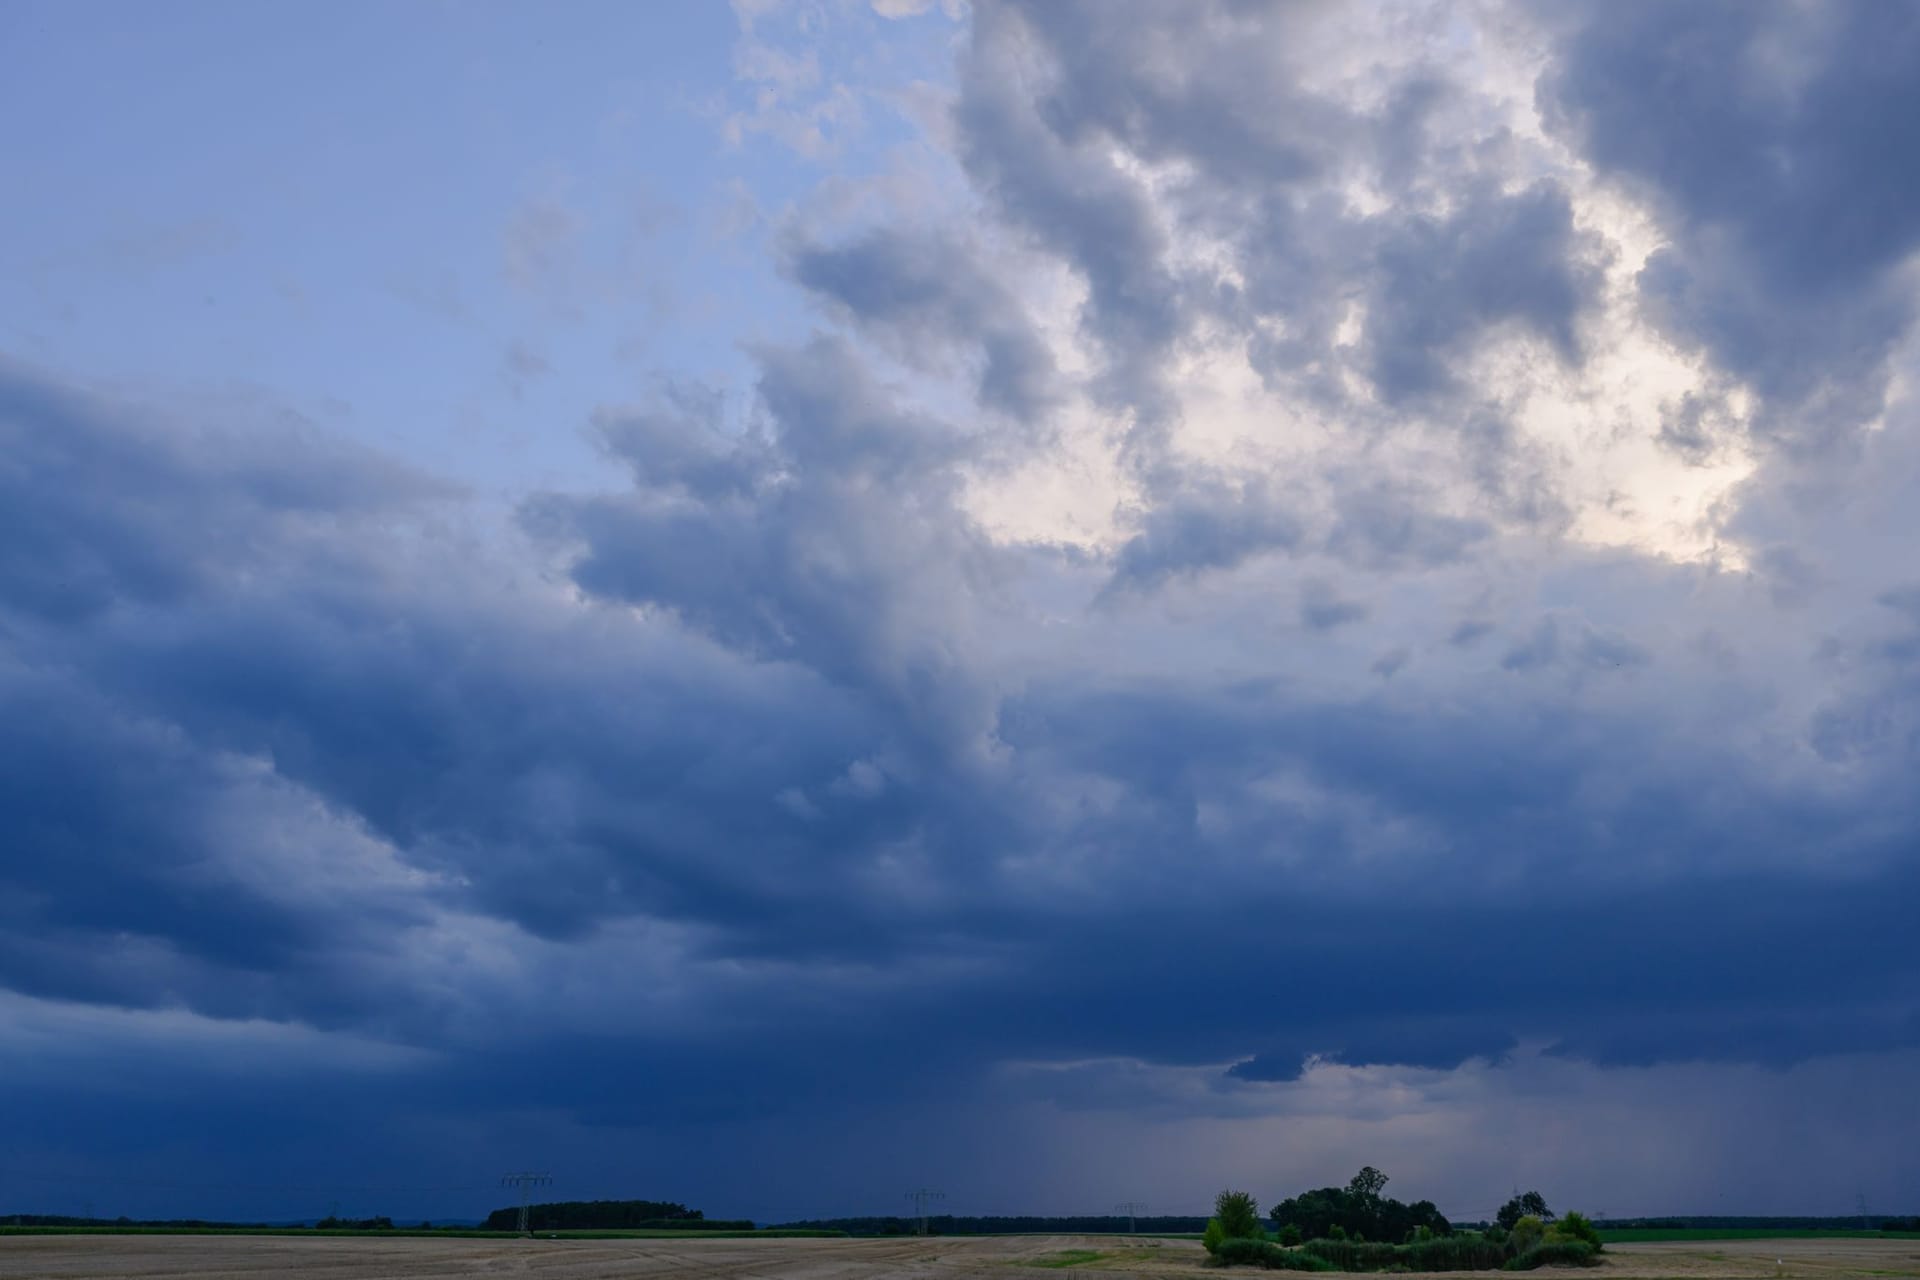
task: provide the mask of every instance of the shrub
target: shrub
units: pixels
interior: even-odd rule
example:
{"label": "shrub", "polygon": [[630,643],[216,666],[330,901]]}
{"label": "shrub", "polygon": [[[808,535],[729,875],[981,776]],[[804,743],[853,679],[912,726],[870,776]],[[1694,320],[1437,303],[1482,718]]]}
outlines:
{"label": "shrub", "polygon": [[1521,1253],[1506,1264],[1506,1270],[1528,1270],[1546,1266],[1579,1266],[1598,1265],[1598,1248],[1583,1240],[1564,1239],[1545,1242]]}
{"label": "shrub", "polygon": [[1220,1223],[1225,1237],[1261,1239],[1263,1235],[1257,1203],[1251,1194],[1238,1191],[1223,1190],[1216,1198],[1215,1219]]}
{"label": "shrub", "polygon": [[1208,1232],[1203,1236],[1203,1246],[1222,1263],[1228,1265],[1258,1265],[1261,1250],[1265,1242],[1239,1238],[1230,1239],[1223,1236],[1217,1236],[1214,1229],[1218,1224],[1218,1220],[1214,1219],[1209,1222]]}
{"label": "shrub", "polygon": [[1339,1270],[1353,1272],[1371,1272],[1401,1270],[1420,1272],[1438,1272],[1500,1269],[1509,1257],[1505,1247],[1478,1236],[1462,1233],[1402,1246],[1348,1241],[1318,1240],[1308,1242],[1301,1251],[1329,1263]]}
{"label": "shrub", "polygon": [[1303,1251],[1330,1263],[1341,1271],[1380,1271],[1402,1260],[1395,1246],[1344,1240],[1330,1239],[1310,1241],[1303,1247]]}
{"label": "shrub", "polygon": [[1282,1227],[1279,1233],[1279,1243],[1284,1246],[1291,1247],[1299,1246],[1302,1242],[1302,1233],[1297,1225],[1289,1223]]}
{"label": "shrub", "polygon": [[1542,1243],[1545,1233],[1544,1223],[1537,1217],[1528,1215],[1522,1217],[1515,1222],[1510,1231],[1510,1239],[1512,1248],[1515,1253],[1525,1253]]}
{"label": "shrub", "polygon": [[1505,1246],[1477,1236],[1454,1235],[1416,1243],[1405,1247],[1402,1251],[1409,1266],[1415,1271],[1459,1271],[1496,1269],[1504,1265],[1508,1255]]}
{"label": "shrub", "polygon": [[1226,1234],[1219,1218],[1209,1218],[1202,1236],[1203,1247],[1209,1254],[1218,1255],[1222,1246],[1227,1239]]}
{"label": "shrub", "polygon": [[1268,1241],[1241,1237],[1222,1239],[1214,1254],[1223,1264],[1256,1266],[1264,1269],[1325,1272],[1337,1270],[1332,1264],[1307,1252],[1282,1247]]}
{"label": "shrub", "polygon": [[1547,1234],[1548,1240],[1565,1239],[1589,1243],[1597,1252],[1604,1247],[1597,1229],[1585,1215],[1570,1210],[1550,1228]]}

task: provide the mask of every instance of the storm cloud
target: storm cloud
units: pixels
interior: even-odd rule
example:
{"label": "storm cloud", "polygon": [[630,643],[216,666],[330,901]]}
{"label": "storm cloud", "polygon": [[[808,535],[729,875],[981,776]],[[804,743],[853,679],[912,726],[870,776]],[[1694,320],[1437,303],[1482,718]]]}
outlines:
{"label": "storm cloud", "polygon": [[[524,482],[502,501],[260,396],[205,398],[9,357],[0,371],[0,1005],[20,1083],[3,1108],[26,1160],[159,1186],[156,1157],[200,1132],[200,1182],[306,1186],[266,1142],[314,1145],[315,1182],[339,1184],[363,1158],[404,1164],[407,1206],[458,1213],[466,1174],[539,1146],[601,1192],[703,1197],[722,1216],[890,1210],[898,1177],[946,1177],[956,1210],[1063,1210],[1113,1197],[1101,1168],[1164,1151],[1155,1203],[1201,1204],[1220,1176],[1259,1177],[1263,1196],[1396,1155],[1447,1212],[1483,1212],[1513,1171],[1623,1205],[1665,1137],[1565,1138],[1614,1108],[1709,1116],[1717,1146],[1661,1174],[1676,1211],[1761,1152],[1826,1148],[1713,1120],[1738,1097],[1858,1137],[1898,1092],[1920,1042],[1919,890],[1920,418],[1913,401],[1911,142],[1920,22],[1884,4],[1566,11],[994,3],[946,31],[890,164],[779,215],[762,246],[794,325],[741,328],[745,379],[665,367],[573,423],[602,460],[592,485]],[[1910,1125],[1860,1144],[1857,1178],[1890,1187],[1911,1168]],[[1750,1208],[1825,1210],[1827,1188],[1740,1173]],[[1513,1157],[1511,1127],[1553,1105],[1567,1128]],[[760,1173],[726,1164],[716,1133],[766,1134]],[[1434,1150],[1478,1131],[1510,1148],[1452,1166]],[[345,1107],[381,1131],[357,1149],[327,1136]],[[66,1136],[42,1116],[81,1095],[97,1102]],[[526,339],[562,368],[566,327]],[[231,1212],[286,1212],[226,1190]]]}

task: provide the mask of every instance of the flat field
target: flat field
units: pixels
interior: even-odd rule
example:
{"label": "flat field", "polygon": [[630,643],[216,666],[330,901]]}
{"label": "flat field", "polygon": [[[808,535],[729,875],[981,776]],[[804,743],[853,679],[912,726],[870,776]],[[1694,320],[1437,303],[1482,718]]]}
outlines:
{"label": "flat field", "polygon": [[[655,1239],[547,1240],[75,1235],[0,1237],[0,1277],[74,1280],[428,1280],[432,1278],[524,1276],[532,1280],[615,1280],[622,1277],[689,1277],[695,1280],[876,1280],[883,1277],[1016,1279],[1024,1275],[1198,1276],[1205,1256],[1195,1241],[1103,1236],[1027,1236],[917,1239]],[[1594,1277],[1913,1277],[1920,1280],[1920,1240],[1790,1238],[1624,1244],[1609,1246],[1603,1267],[1574,1273]],[[1254,1276],[1262,1272],[1206,1270],[1205,1274]]]}

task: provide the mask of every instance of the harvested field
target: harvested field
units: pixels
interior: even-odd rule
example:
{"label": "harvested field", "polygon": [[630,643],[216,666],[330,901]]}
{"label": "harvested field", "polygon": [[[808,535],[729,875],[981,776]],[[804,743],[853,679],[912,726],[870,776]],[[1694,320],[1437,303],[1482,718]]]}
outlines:
{"label": "harvested field", "polygon": [[[877,1280],[882,1277],[996,1277],[1000,1280],[1042,1275],[1189,1276],[1201,1274],[1205,1256],[1196,1242],[1101,1236],[1048,1236],[900,1239],[528,1240],[162,1236],[25,1236],[0,1239],[0,1276],[57,1280],[187,1280],[430,1280],[441,1277],[528,1277],[532,1280],[615,1280],[622,1277],[689,1277],[693,1280]],[[1920,1277],[1920,1240],[1783,1239],[1644,1243],[1609,1246],[1605,1266],[1577,1274],[1604,1277]],[[1263,1273],[1206,1269],[1204,1274],[1250,1276]]]}
{"label": "harvested field", "polygon": [[1777,1276],[1847,1276],[1920,1277],[1920,1240],[1857,1238],[1776,1238],[1679,1241],[1611,1244],[1606,1247],[1609,1271],[1621,1275],[1768,1277]]}

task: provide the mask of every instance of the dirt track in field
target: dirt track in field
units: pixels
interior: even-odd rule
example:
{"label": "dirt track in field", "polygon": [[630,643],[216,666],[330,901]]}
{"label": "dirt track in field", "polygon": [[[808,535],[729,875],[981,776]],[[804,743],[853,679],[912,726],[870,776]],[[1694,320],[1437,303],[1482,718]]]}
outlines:
{"label": "dirt track in field", "polygon": [[[0,1238],[0,1278],[66,1280],[420,1280],[443,1277],[526,1277],[530,1280],[611,1280],[628,1277],[686,1277],[690,1280],[877,1280],[882,1277],[966,1278],[1068,1276],[1195,1277],[1205,1257],[1196,1242],[1102,1237],[1046,1236],[909,1240],[753,1239],[721,1240],[512,1240],[147,1236],[23,1236]],[[1837,1239],[1660,1243],[1609,1246],[1603,1269],[1547,1274],[1619,1277],[1920,1277],[1920,1241]],[[1066,1269],[1037,1268],[1068,1250],[1097,1251],[1099,1259]]]}

